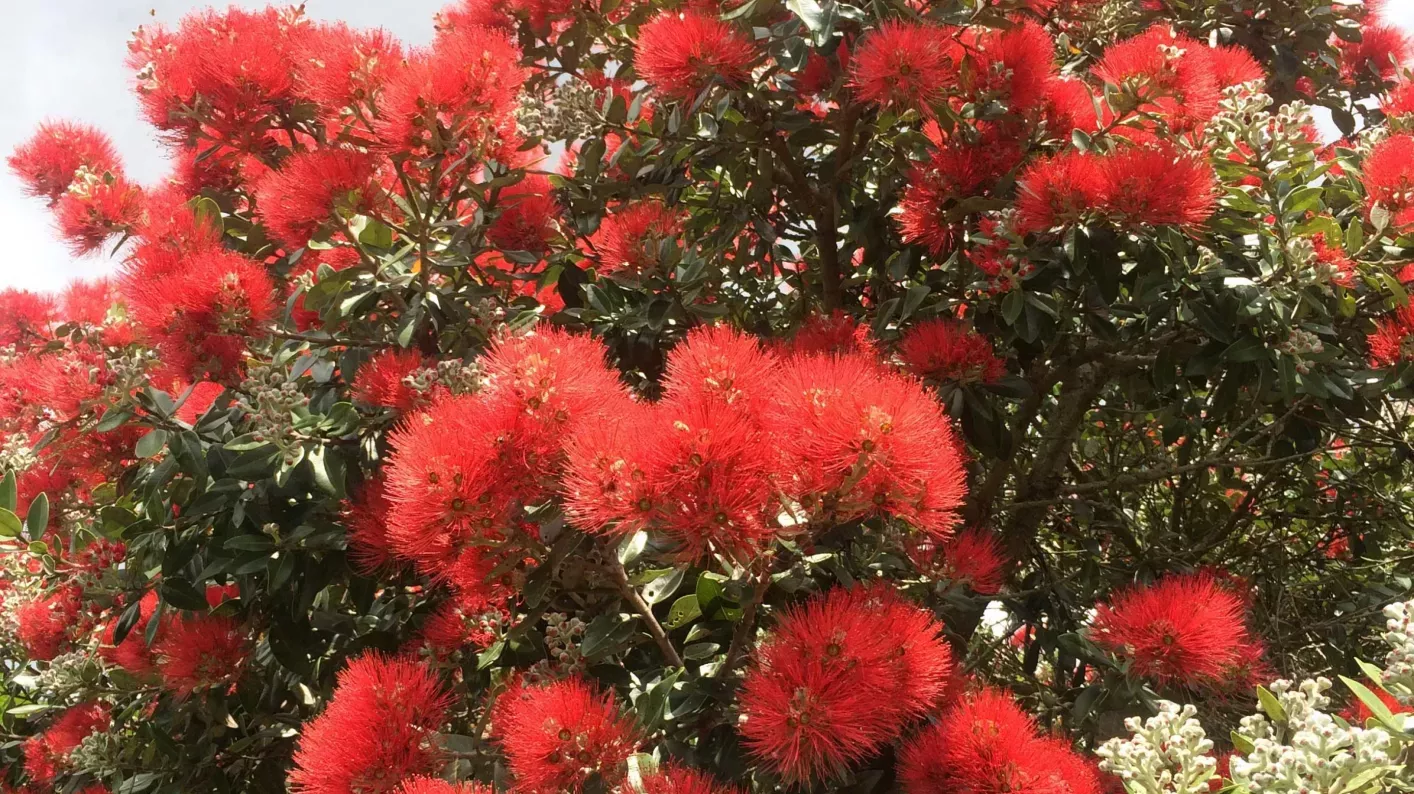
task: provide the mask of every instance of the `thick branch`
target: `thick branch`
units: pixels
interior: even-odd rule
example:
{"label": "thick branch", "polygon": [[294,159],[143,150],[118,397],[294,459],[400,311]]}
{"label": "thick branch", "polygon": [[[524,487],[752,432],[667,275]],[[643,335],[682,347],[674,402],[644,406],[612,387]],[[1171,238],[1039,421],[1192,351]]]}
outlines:
{"label": "thick branch", "polygon": [[642,597],[628,579],[626,570],[617,555],[610,553],[609,558],[609,569],[614,578],[621,595],[644,620],[651,635],[670,664],[675,667],[684,667],[684,661],[673,646],[661,624],[653,613],[651,607]]}

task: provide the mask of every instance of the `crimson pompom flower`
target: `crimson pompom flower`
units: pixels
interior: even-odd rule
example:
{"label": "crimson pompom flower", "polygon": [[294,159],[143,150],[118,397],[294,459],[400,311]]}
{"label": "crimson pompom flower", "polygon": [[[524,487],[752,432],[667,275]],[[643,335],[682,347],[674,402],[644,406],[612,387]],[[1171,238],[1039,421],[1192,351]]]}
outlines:
{"label": "crimson pompom flower", "polygon": [[[1342,717],[1353,726],[1362,727],[1375,716],[1369,707],[1358,698],[1352,697],[1351,701],[1347,707],[1342,713]],[[1368,684],[1367,686],[1389,710],[1393,715],[1414,713],[1414,706],[1405,704],[1381,686]]]}
{"label": "crimson pompom flower", "polygon": [[6,162],[23,183],[28,195],[47,198],[53,206],[66,192],[81,168],[91,173],[101,175],[106,172],[122,175],[117,152],[108,136],[92,126],[63,121],[54,121],[41,124],[34,135],[16,148]]}
{"label": "crimson pompom flower", "polygon": [[926,538],[907,546],[909,557],[922,570],[955,583],[965,585],[979,595],[992,595],[1000,592],[1008,563],[1001,544],[994,534],[980,528],[968,528],[941,544]]}
{"label": "crimson pompom flower", "polygon": [[107,277],[91,280],[75,279],[67,285],[60,302],[63,314],[67,321],[74,322],[89,326],[102,326],[108,323],[110,310],[119,302],[116,283]]}
{"label": "crimson pompom flower", "polygon": [[370,154],[342,149],[321,149],[317,151],[297,153],[257,182],[254,187],[259,213],[275,237],[292,246],[303,246],[332,223],[336,229],[351,215],[373,213],[381,204],[381,190],[375,183],[376,161]]}
{"label": "crimson pompom flower", "polygon": [[290,788],[300,794],[377,794],[392,791],[408,778],[436,773],[445,758],[437,734],[444,723],[451,699],[432,669],[416,661],[366,654],[351,661],[339,674],[333,696],[323,713],[306,724],[293,758],[294,767],[289,776]]}
{"label": "crimson pompom flower", "polygon": [[870,358],[853,355],[836,357],[809,356],[792,358],[783,365],[774,399],[768,409],[768,421],[791,468],[789,477],[779,483],[811,517],[826,521],[847,521],[874,515],[893,516],[938,539],[947,537],[959,520],[957,514],[967,489],[961,449],[946,415],[921,382],[898,373],[882,371]]}
{"label": "crimson pompom flower", "polygon": [[899,736],[908,722],[930,710],[946,690],[954,671],[950,652],[931,613],[905,602],[887,585],[832,590],[786,612],[768,639],[759,645],[756,660],[743,681],[738,697],[743,720],[738,728],[748,749],[761,763],[790,783],[818,782],[844,774],[848,767]]}
{"label": "crimson pompom flower", "polygon": [[353,399],[368,405],[390,408],[402,412],[414,410],[428,403],[432,395],[415,388],[405,380],[424,366],[421,354],[413,350],[387,349],[379,352],[360,366],[354,379],[352,393]]}
{"label": "crimson pompom flower", "polygon": [[127,182],[124,178],[108,173],[101,175],[81,169],[66,193],[59,198],[55,207],[55,215],[60,234],[68,243],[75,254],[83,255],[99,250],[110,237],[122,234],[131,234],[137,227],[143,207],[143,194],[140,188]]}
{"label": "crimson pompom flower", "polygon": [[1339,53],[1340,76],[1348,83],[1363,77],[1387,81],[1396,78],[1400,66],[1410,60],[1412,44],[1409,35],[1396,26],[1384,24],[1375,24],[1362,26],[1360,41],[1354,43],[1336,38],[1335,45]]}
{"label": "crimson pompom flower", "polygon": [[377,93],[401,65],[404,54],[398,41],[383,29],[358,30],[339,23],[312,25],[297,42],[293,58],[298,79],[293,89],[298,95],[319,105],[326,116],[335,119],[354,117],[353,107],[372,107]]}
{"label": "crimson pompom flower", "polygon": [[1367,343],[1369,347],[1371,364],[1375,367],[1391,367],[1403,361],[1414,360],[1414,305],[1406,305],[1394,313],[1377,321],[1375,331],[1368,336]]}
{"label": "crimson pompom flower", "polygon": [[1311,239],[1316,263],[1319,267],[1324,281],[1347,288],[1353,288],[1358,271],[1356,263],[1348,256],[1339,240],[1332,244],[1328,241],[1324,232],[1317,232]]}
{"label": "crimson pompom flower", "polygon": [[1240,660],[1239,648],[1250,639],[1244,619],[1244,603],[1233,591],[1209,574],[1171,574],[1152,584],[1135,586],[1115,595],[1108,604],[1098,604],[1089,635],[1099,645],[1128,660],[1133,674],[1163,684],[1214,685]]}
{"label": "crimson pompom flower", "polygon": [[514,407],[506,403],[490,403],[480,397],[462,396],[440,401],[424,412],[409,417],[388,437],[392,451],[386,471],[387,525],[387,543],[397,557],[417,562],[430,570],[452,558],[459,547],[473,539],[501,540],[511,518],[510,511],[523,489],[523,463],[518,465],[508,441],[516,431],[518,417]]}
{"label": "crimson pompom flower", "polygon": [[500,192],[498,201],[499,213],[487,228],[486,239],[496,248],[506,251],[524,251],[543,257],[549,248],[551,240],[556,232],[556,221],[561,209],[553,194],[553,188],[547,176],[536,174],[527,176],[520,182]]}
{"label": "crimson pompom flower", "polygon": [[477,163],[488,156],[513,154],[515,138],[514,114],[520,89],[528,74],[521,63],[521,52],[503,32],[467,25],[439,35],[430,51],[417,53],[388,82],[378,96],[378,115],[373,124],[380,140],[391,151],[409,151],[418,156],[433,153],[459,154]]}
{"label": "crimson pompom flower", "polygon": [[1216,206],[1216,176],[1211,166],[1196,155],[1182,153],[1169,144],[1159,143],[1149,146],[1128,146],[1098,160],[1103,179],[1103,210],[1121,225],[1173,225],[1192,228],[1200,225],[1210,217]]}
{"label": "crimson pompom flower", "polygon": [[70,755],[88,735],[107,730],[112,721],[109,706],[101,703],[87,703],[65,710],[43,733],[30,737],[24,744],[25,770],[31,778],[42,783],[51,783],[57,775],[68,770],[70,766]]}
{"label": "crimson pompom flower", "polygon": [[1005,362],[994,354],[991,344],[985,337],[957,321],[944,318],[936,318],[916,324],[903,335],[898,347],[898,354],[909,370],[925,380],[962,384],[993,384],[1006,373]]}
{"label": "crimson pompom flower", "polygon": [[982,126],[982,140],[975,144],[959,139],[934,138],[939,147],[924,165],[912,169],[907,187],[901,200],[897,219],[904,242],[923,244],[933,255],[941,255],[951,250],[956,244],[961,228],[953,210],[957,201],[972,197],[989,195],[1001,177],[1021,161],[1022,154],[1011,129],[1001,125]]}
{"label": "crimson pompom flower", "polygon": [[1092,89],[1082,81],[1077,79],[1055,78],[1048,82],[1043,112],[1046,128],[1051,137],[1069,140],[1074,130],[1093,131],[1098,128],[1099,120],[1096,111]]}
{"label": "crimson pompom flower", "polygon": [[566,446],[565,476],[562,482],[565,510],[573,525],[586,532],[622,537],[646,529],[658,514],[664,502],[657,461],[650,455],[651,441],[660,430],[663,417],[653,406],[625,400],[620,409],[607,421],[587,423],[578,428]]}
{"label": "crimson pompom flower", "polygon": [[1237,45],[1222,45],[1210,49],[1207,54],[1211,70],[1220,89],[1251,82],[1265,83],[1267,75],[1265,70],[1245,47]]}
{"label": "crimson pompom flower", "polygon": [[21,347],[47,337],[48,331],[55,317],[56,306],[51,296],[13,288],[0,289],[0,345]]}
{"label": "crimson pompom flower", "polygon": [[341,515],[346,528],[349,558],[355,570],[364,575],[373,576],[392,562],[392,553],[388,537],[387,520],[390,504],[386,496],[386,484],[380,476],[366,481],[357,489],[353,498],[344,502]]}
{"label": "crimson pompom flower", "polygon": [[446,661],[465,648],[477,650],[487,647],[495,641],[498,630],[508,616],[504,608],[492,608],[481,598],[469,598],[457,595],[438,606],[427,618],[422,627],[421,642],[439,661]]}
{"label": "crimson pompom flower", "polygon": [[851,58],[851,86],[858,99],[880,105],[914,109],[931,116],[932,106],[945,99],[946,91],[956,83],[963,50],[947,28],[925,23],[888,21],[865,36]]}
{"label": "crimson pompom flower", "polygon": [[961,87],[971,96],[995,95],[1006,103],[1011,112],[1025,114],[1039,106],[1045,99],[1049,83],[1055,70],[1055,42],[1042,26],[1031,20],[1025,20],[1004,31],[989,30],[970,41],[970,55],[976,62],[973,68],[965,71]]}
{"label": "crimson pompom flower", "polygon": [[756,52],[751,41],[738,29],[710,14],[697,10],[688,10],[680,13],[664,12],[640,28],[635,50],[634,68],[638,75],[658,92],[670,98],[690,101],[714,79],[733,89],[749,81]]}
{"label": "crimson pompom flower", "polygon": [[149,591],[139,602],[139,617],[121,643],[114,644],[120,615],[113,617],[105,627],[99,648],[100,656],[110,664],[114,664],[135,675],[147,675],[155,670],[155,659],[146,639],[146,632],[157,608],[158,596],[155,591]]}
{"label": "crimson pompom flower", "polygon": [[1099,794],[1099,780],[1086,762],[1060,740],[1039,737],[1034,721],[1007,695],[996,690],[986,689],[967,696],[946,712],[941,721],[925,729],[901,750],[897,776],[906,794],[1002,794],[1009,791],[1030,794]]}
{"label": "crimson pompom flower", "polygon": [[1075,151],[1066,151],[1052,157],[1038,160],[1029,165],[1018,179],[1017,226],[1021,231],[1042,231],[1079,222],[1084,213],[1100,205],[1105,199],[1105,178],[1096,156]]}
{"label": "crimson pompom flower", "polygon": [[406,781],[396,790],[396,794],[494,794],[493,788],[474,782],[450,783],[441,779],[432,777],[420,776]]}
{"label": "crimson pompom flower", "polygon": [[673,763],[665,763],[654,774],[644,775],[641,782],[643,794],[740,794],[740,788],[721,784],[704,773]]}
{"label": "crimson pompom flower", "polygon": [[30,659],[51,660],[64,650],[73,637],[81,606],[81,589],[69,584],[48,595],[25,602],[16,608],[17,636]]}
{"label": "crimson pompom flower", "polygon": [[128,294],[137,320],[158,345],[168,366],[195,379],[210,374],[217,382],[242,371],[247,336],[262,335],[274,312],[273,285],[263,265],[236,254],[208,248],[180,261],[176,272],[134,274],[135,279],[145,276],[156,279]]}
{"label": "crimson pompom flower", "polygon": [[1388,118],[1395,119],[1409,116],[1414,113],[1414,81],[1402,81],[1391,89],[1380,102],[1380,109]]}
{"label": "crimson pompom flower", "polygon": [[770,388],[777,364],[775,357],[761,347],[758,341],[725,324],[694,328],[669,354],[663,384],[665,399],[682,403],[704,401],[736,406],[752,413],[770,399]]}
{"label": "crimson pompom flower", "polygon": [[1165,25],[1154,25],[1141,34],[1110,46],[1093,69],[1094,74],[1106,83],[1133,91],[1141,110],[1163,116],[1172,130],[1183,133],[1194,130],[1210,119],[1217,110],[1221,92],[1209,57],[1210,50],[1204,44],[1177,32]]}
{"label": "crimson pompom flower", "polygon": [[517,684],[496,700],[492,717],[492,734],[501,747],[518,790],[535,792],[579,792],[592,775],[611,786],[621,778],[625,760],[637,751],[641,740],[631,719],[620,714],[612,693],[600,694],[580,678],[576,677],[540,686]]}
{"label": "crimson pompom flower", "polygon": [[1391,219],[1390,225],[1398,231],[1414,224],[1414,135],[1399,134],[1390,136],[1373,147],[1364,162],[1362,179],[1366,195],[1367,214],[1377,204],[1390,213]]}
{"label": "crimson pompom flower", "polygon": [[868,326],[858,324],[854,317],[839,310],[827,315],[816,313],[809,316],[788,342],[776,345],[778,354],[784,357],[799,355],[841,354],[854,353],[869,355],[875,354],[875,345]]}
{"label": "crimson pompom flower", "polygon": [[215,403],[226,388],[220,384],[208,381],[201,381],[185,389],[180,390],[173,398],[178,398],[185,394],[173,415],[175,419],[189,425],[194,425]]}
{"label": "crimson pompom flower", "polygon": [[239,678],[251,653],[250,634],[240,623],[230,617],[215,615],[200,615],[170,622],[164,626],[163,639],[152,649],[164,686],[181,695],[189,695],[196,691],[233,684]]}
{"label": "crimson pompom flower", "polygon": [[659,246],[668,241],[677,246],[676,236],[680,231],[680,215],[657,202],[642,201],[627,205],[606,215],[588,242],[596,264],[596,271],[601,275],[620,273],[632,276],[649,275],[657,268],[660,261]]}

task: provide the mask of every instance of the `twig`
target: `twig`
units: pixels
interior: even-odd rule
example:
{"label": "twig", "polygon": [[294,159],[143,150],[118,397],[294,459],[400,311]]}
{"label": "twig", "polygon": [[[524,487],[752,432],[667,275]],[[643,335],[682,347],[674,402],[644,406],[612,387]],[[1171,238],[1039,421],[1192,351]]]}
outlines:
{"label": "twig", "polygon": [[726,656],[722,664],[715,673],[714,677],[727,677],[744,661],[754,631],[758,608],[769,588],[771,577],[771,567],[768,561],[760,561],[755,584],[743,608],[743,613],[734,630]]}
{"label": "twig", "polygon": [[670,664],[675,667],[684,667],[684,661],[673,646],[664,629],[653,613],[651,608],[628,580],[627,573],[617,554],[609,553],[609,568],[617,584],[620,594],[644,620],[651,635]]}

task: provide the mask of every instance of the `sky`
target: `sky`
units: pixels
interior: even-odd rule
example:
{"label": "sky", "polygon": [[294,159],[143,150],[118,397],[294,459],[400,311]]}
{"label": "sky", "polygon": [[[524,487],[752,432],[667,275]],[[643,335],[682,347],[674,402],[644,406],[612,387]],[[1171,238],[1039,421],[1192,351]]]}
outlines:
{"label": "sky", "polygon": [[[213,4],[199,0],[2,0],[7,9],[0,30],[0,74],[8,75],[7,111],[0,114],[0,156],[7,155],[45,119],[67,119],[94,124],[110,134],[123,158],[128,176],[141,184],[153,184],[169,170],[151,129],[141,120],[124,63],[129,36],[140,24],[176,23],[184,14]],[[106,252],[76,259],[56,237],[50,212],[43,201],[26,197],[8,168],[0,167],[0,239],[11,253],[0,265],[0,286],[58,292],[73,278],[88,278],[112,272],[117,263]],[[451,0],[307,0],[306,10],[313,19],[342,19],[355,26],[382,26],[409,44],[424,44],[432,38],[432,15]],[[1414,33],[1414,0],[1387,0],[1386,19]],[[270,0],[235,0],[234,5],[263,8]]]}

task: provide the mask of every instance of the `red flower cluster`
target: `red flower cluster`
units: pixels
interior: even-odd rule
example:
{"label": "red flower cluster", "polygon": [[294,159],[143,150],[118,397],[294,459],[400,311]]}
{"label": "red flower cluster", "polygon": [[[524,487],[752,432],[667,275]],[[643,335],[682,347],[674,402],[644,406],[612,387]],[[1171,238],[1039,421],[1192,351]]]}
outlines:
{"label": "red flower cluster", "polygon": [[637,38],[634,66],[638,75],[666,97],[689,102],[714,79],[730,88],[738,87],[750,80],[750,68],[757,55],[750,40],[730,24],[717,19],[715,15],[696,10],[689,10],[681,13],[663,12],[642,27]]}
{"label": "red flower cluster", "polygon": [[161,626],[161,640],[154,644],[153,653],[165,687],[181,695],[215,687],[231,685],[239,678],[252,650],[249,632],[241,623],[229,617],[214,615],[199,615],[171,621]]}
{"label": "red flower cluster", "polygon": [[390,408],[403,414],[423,407],[433,401],[434,393],[421,392],[405,381],[408,377],[426,365],[419,352],[399,349],[388,349],[379,352],[359,367],[353,383],[352,394],[355,400],[369,405]]}
{"label": "red flower cluster", "polygon": [[493,736],[500,743],[518,791],[539,794],[580,791],[592,775],[612,786],[623,774],[624,761],[637,750],[641,740],[632,721],[619,713],[612,694],[601,695],[578,677],[541,686],[517,684],[497,699],[492,716]]}
{"label": "red flower cluster", "polygon": [[1384,140],[1374,146],[1365,160],[1363,171],[1363,183],[1366,194],[1367,211],[1378,204],[1391,214],[1390,226],[1396,230],[1404,230],[1414,224],[1414,134],[1397,134]]}
{"label": "red flower cluster", "polygon": [[1152,584],[1136,586],[1114,596],[1108,604],[1099,604],[1090,631],[1092,640],[1127,660],[1134,675],[1165,684],[1179,684],[1196,687],[1223,688],[1242,675],[1240,671],[1261,655],[1260,643],[1252,637],[1245,621],[1246,604],[1230,585],[1207,573],[1169,575]]}
{"label": "red flower cluster", "polygon": [[414,776],[431,774],[439,770],[443,755],[437,735],[445,719],[451,698],[430,668],[416,662],[366,654],[351,661],[339,675],[333,696],[323,713],[305,725],[289,778],[291,789],[302,794],[349,794],[354,791],[375,794],[394,791],[403,781]]}
{"label": "red flower cluster", "polygon": [[1368,338],[1371,364],[1376,367],[1389,367],[1405,361],[1414,360],[1414,305],[1407,305],[1377,322],[1376,329]]}
{"label": "red flower cluster", "polygon": [[296,154],[256,182],[253,188],[257,207],[266,225],[277,238],[292,246],[302,246],[330,228],[342,229],[354,214],[369,215],[382,208],[381,188],[376,184],[377,162],[371,154],[345,149],[329,148]]}
{"label": "red flower cluster", "polygon": [[928,381],[966,385],[977,383],[987,384],[997,382],[1006,372],[1005,362],[996,356],[986,338],[956,321],[940,318],[919,323],[906,332],[899,344],[898,353],[907,368],[915,374]]}
{"label": "red flower cluster", "polygon": [[34,136],[17,147],[7,161],[10,167],[22,181],[29,195],[47,198],[53,206],[66,193],[80,169],[101,176],[105,171],[121,175],[121,167],[116,151],[107,135],[90,126],[60,121],[41,124]]}
{"label": "red flower cluster", "polygon": [[941,721],[925,729],[904,748],[900,756],[898,776],[906,794],[1001,794],[1005,792],[1025,792],[1029,794],[1099,794],[1100,786],[1095,771],[1061,739],[1039,736],[1035,723],[1007,694],[986,688],[963,699],[945,714]]}
{"label": "red flower cluster", "polygon": [[642,789],[644,794],[740,794],[740,789],[723,785],[700,772],[670,763],[662,766],[656,773],[644,776],[642,780]]}
{"label": "red flower cluster", "polygon": [[605,216],[598,229],[588,240],[596,263],[596,271],[601,275],[620,273],[631,277],[652,275],[659,263],[659,246],[666,241],[673,240],[680,231],[681,220],[679,214],[656,202],[643,201],[627,205]]}
{"label": "red flower cluster", "polygon": [[112,723],[109,706],[101,703],[88,703],[67,709],[42,733],[30,737],[23,745],[25,768],[30,777],[42,783],[52,783],[55,777],[69,767],[69,755],[90,734],[108,730]]}
{"label": "red flower cluster", "polygon": [[933,106],[946,98],[948,89],[955,85],[963,53],[955,30],[927,23],[888,21],[865,37],[851,59],[851,87],[860,100],[880,105],[916,110],[930,116],[934,114]]}
{"label": "red flower cluster", "polygon": [[1191,228],[1203,224],[1216,208],[1217,182],[1212,166],[1196,156],[1181,152],[1165,142],[1124,147],[1109,155],[1095,156],[1071,151],[1031,164],[1019,179],[1018,225],[1022,231],[1041,231],[1078,222],[1090,211],[1123,226],[1172,225]]}
{"label": "red flower cluster", "polygon": [[744,720],[739,729],[745,743],[755,757],[788,782],[818,782],[844,773],[848,767],[901,735],[908,723],[930,711],[941,699],[955,674],[950,650],[932,613],[906,602],[887,585],[832,590],[786,613],[769,638],[759,645],[756,662],[743,681],[738,700]]}
{"label": "red flower cluster", "polygon": [[681,545],[687,557],[698,558],[710,548],[739,556],[781,532],[776,519],[782,509],[798,510],[804,519],[850,520],[880,514],[899,517],[925,532],[945,536],[953,525],[965,489],[959,451],[946,417],[918,382],[886,371],[873,358],[858,354],[843,357],[795,356],[782,362],[752,340],[724,327],[694,331],[669,357],[664,401],[649,405],[628,402],[601,422],[584,425],[571,441],[565,491],[566,512],[583,530],[620,536],[644,529],[659,529]]}
{"label": "red flower cluster", "polygon": [[1001,591],[1008,564],[1000,542],[995,535],[980,528],[968,528],[942,544],[925,538],[908,546],[909,558],[922,570],[955,583],[965,585],[978,595],[992,595]]}
{"label": "red flower cluster", "polygon": [[50,660],[66,650],[82,629],[79,619],[79,614],[82,607],[82,590],[76,586],[69,585],[61,587],[49,595],[21,604],[15,611],[18,636],[29,658],[40,660]]}

